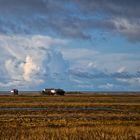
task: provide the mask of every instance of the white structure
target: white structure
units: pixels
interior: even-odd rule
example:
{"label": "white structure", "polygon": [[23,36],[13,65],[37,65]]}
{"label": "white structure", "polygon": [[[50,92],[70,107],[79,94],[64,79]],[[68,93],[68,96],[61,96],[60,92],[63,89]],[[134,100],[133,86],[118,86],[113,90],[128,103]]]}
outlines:
{"label": "white structure", "polygon": [[64,95],[65,91],[61,89],[55,89],[51,88],[53,89],[43,89],[42,92],[43,95]]}

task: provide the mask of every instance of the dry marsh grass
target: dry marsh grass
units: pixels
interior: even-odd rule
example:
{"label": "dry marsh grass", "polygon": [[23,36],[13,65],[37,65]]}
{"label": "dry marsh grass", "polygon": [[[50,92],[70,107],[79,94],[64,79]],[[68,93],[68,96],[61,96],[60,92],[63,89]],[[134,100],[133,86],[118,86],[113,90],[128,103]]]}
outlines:
{"label": "dry marsh grass", "polygon": [[[12,108],[10,107],[19,108],[43,108],[47,107],[49,110],[0,110],[0,140],[139,140],[140,138],[140,94],[134,95],[111,95],[77,94],[68,95],[64,96],[22,96],[0,96],[0,108]],[[119,109],[117,110],[63,110],[63,108],[92,108],[102,108],[107,107],[113,109]]]}
{"label": "dry marsh grass", "polygon": [[0,135],[4,137],[1,137],[1,140],[9,139],[12,140],[53,140],[135,140],[139,139],[138,129],[135,127],[126,127],[122,126],[116,127],[98,126],[94,126],[96,127],[83,127],[65,128],[55,128],[41,127],[23,128],[21,127],[9,129],[0,129]]}

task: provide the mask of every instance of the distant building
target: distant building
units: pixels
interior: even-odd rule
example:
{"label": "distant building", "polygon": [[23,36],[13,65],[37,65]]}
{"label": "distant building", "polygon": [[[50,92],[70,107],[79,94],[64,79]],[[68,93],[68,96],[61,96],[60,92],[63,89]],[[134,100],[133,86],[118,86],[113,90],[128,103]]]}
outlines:
{"label": "distant building", "polygon": [[18,89],[12,89],[11,92],[12,95],[18,95]]}
{"label": "distant building", "polygon": [[62,89],[56,89],[52,88],[50,89],[44,88],[46,89],[43,89],[41,93],[44,95],[64,95],[65,93],[66,92]]}

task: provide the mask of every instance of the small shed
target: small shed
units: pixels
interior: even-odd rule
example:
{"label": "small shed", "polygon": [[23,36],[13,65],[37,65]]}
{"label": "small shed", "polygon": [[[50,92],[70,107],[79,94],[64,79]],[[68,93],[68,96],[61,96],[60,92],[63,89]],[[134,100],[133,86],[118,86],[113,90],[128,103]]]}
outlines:
{"label": "small shed", "polygon": [[11,92],[12,95],[18,95],[18,89],[12,89]]}

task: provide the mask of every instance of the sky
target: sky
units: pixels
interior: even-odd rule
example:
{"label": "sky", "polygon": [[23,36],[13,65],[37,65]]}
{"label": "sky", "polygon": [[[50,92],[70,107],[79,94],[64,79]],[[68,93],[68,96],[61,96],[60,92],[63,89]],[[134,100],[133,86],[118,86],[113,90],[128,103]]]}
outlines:
{"label": "sky", "polygon": [[43,88],[62,88],[65,90],[113,91],[140,91],[140,7],[140,0],[0,0],[0,90],[9,90],[12,88],[17,88],[20,90],[40,90]]}

